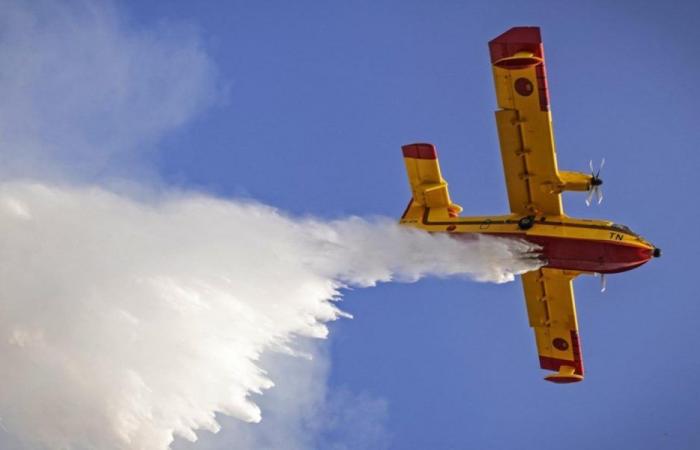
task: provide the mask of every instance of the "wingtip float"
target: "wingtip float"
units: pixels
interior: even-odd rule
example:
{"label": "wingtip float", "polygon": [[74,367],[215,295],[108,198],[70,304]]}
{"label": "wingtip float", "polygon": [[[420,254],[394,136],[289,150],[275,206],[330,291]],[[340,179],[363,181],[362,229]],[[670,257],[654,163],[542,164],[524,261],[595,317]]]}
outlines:
{"label": "wingtip float", "polygon": [[578,219],[567,216],[563,210],[561,193],[565,191],[589,192],[588,204],[594,193],[602,200],[600,171],[587,173],[558,170],[552,127],[544,53],[539,27],[515,27],[489,42],[498,109],[495,114],[511,214],[500,216],[460,217],[462,208],[450,199],[447,182],[442,177],[435,146],[426,142],[402,146],[402,152],[413,197],[400,220],[401,224],[433,232],[449,232],[457,238],[467,238],[477,233],[524,239],[540,246],[546,265],[538,270],[524,274],[522,279],[530,325],[534,330],[541,368],[556,372],[547,376],[545,380],[556,383],[571,383],[583,380],[584,372],[573,291],[572,280],[579,275],[616,273],[634,269],[661,255],[661,251],[625,226],[602,220]]}

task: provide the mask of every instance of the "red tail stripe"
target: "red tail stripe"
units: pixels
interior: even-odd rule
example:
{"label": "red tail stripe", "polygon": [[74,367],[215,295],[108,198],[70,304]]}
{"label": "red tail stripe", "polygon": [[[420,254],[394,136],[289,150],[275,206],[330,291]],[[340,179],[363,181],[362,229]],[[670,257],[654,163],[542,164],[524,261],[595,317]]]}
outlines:
{"label": "red tail stripe", "polygon": [[425,143],[416,143],[402,146],[403,156],[406,157],[420,159],[437,159],[437,154],[435,146],[431,144]]}

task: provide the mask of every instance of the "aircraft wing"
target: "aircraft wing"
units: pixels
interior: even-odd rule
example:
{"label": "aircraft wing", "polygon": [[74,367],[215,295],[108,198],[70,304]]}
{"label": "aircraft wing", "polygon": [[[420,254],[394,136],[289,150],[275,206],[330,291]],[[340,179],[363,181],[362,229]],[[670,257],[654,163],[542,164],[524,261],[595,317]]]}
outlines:
{"label": "aircraft wing", "polygon": [[540,364],[541,368],[559,372],[550,376],[545,379],[559,383],[568,383],[582,380],[584,373],[573,292],[572,281],[579,273],[553,269],[544,268],[537,271],[530,272],[522,275],[522,279],[530,326],[534,329]]}
{"label": "aircraft wing", "polygon": [[558,171],[552,127],[542,41],[539,27],[518,27],[511,29],[489,42],[489,47],[499,110],[495,112],[511,213],[532,214],[563,215],[560,188],[562,180]]}

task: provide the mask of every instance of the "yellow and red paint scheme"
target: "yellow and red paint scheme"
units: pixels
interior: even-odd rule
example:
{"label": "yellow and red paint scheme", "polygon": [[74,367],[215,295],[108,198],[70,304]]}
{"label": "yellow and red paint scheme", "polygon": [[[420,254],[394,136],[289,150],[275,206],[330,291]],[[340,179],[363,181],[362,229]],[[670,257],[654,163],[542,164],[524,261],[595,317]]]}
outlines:
{"label": "yellow and red paint scheme", "polygon": [[401,147],[413,196],[400,220],[401,225],[415,227],[430,232],[446,232],[460,239],[469,239],[481,234],[524,240],[540,246],[543,268],[522,275],[529,322],[535,334],[541,368],[558,372],[545,378],[556,383],[569,383],[583,380],[584,373],[572,285],[572,279],[581,274],[603,274],[623,272],[639,267],[655,256],[660,256],[660,250],[625,226],[602,220],[571,218],[564,213],[561,196],[562,191],[589,191],[602,181],[584,172],[558,171],[551,120],[549,91],[544,61],[544,53],[539,27],[518,27],[507,31],[489,43],[498,107],[496,119],[511,214],[495,216],[461,217],[462,208],[451,200],[446,182],[442,177],[435,147],[424,142]]}
{"label": "yellow and red paint scheme", "polygon": [[[546,263],[545,267],[586,273],[598,273],[602,274],[623,272],[640,266],[650,260],[659,250],[643,238],[625,226],[602,220],[572,218],[567,216],[523,215],[514,214],[493,216],[480,216],[460,217],[438,208],[432,208],[416,203],[412,198],[400,220],[401,224],[408,225],[431,232],[446,232],[461,238],[476,234],[486,234],[494,236],[519,238],[540,246],[542,260]],[[423,146],[430,144],[416,144]]]}

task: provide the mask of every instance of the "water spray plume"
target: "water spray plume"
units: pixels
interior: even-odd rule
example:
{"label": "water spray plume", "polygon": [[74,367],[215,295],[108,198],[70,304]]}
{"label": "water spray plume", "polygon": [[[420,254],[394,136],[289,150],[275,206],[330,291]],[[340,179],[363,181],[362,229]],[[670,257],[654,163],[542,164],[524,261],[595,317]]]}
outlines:
{"label": "water spray plume", "polygon": [[218,430],[215,412],[256,423],[262,414],[249,396],[274,386],[257,361],[264,351],[294,352],[295,336],[323,338],[328,334],[326,323],[345,315],[336,305],[344,286],[369,286],[394,279],[412,281],[426,275],[463,275],[484,281],[503,282],[535,266],[529,245],[518,241],[482,238],[471,243],[403,228],[390,221],[353,218],[329,222],[293,218],[263,204],[227,201],[199,195],[173,194],[148,203],[125,198],[99,188],[71,188],[19,182],[0,185],[0,259],[11,262],[0,269],[1,303],[0,377],[5,381],[0,396],[0,414],[6,427],[28,439],[57,450],[71,445],[105,449],[130,448],[166,449],[175,434],[193,440],[197,429]]}

